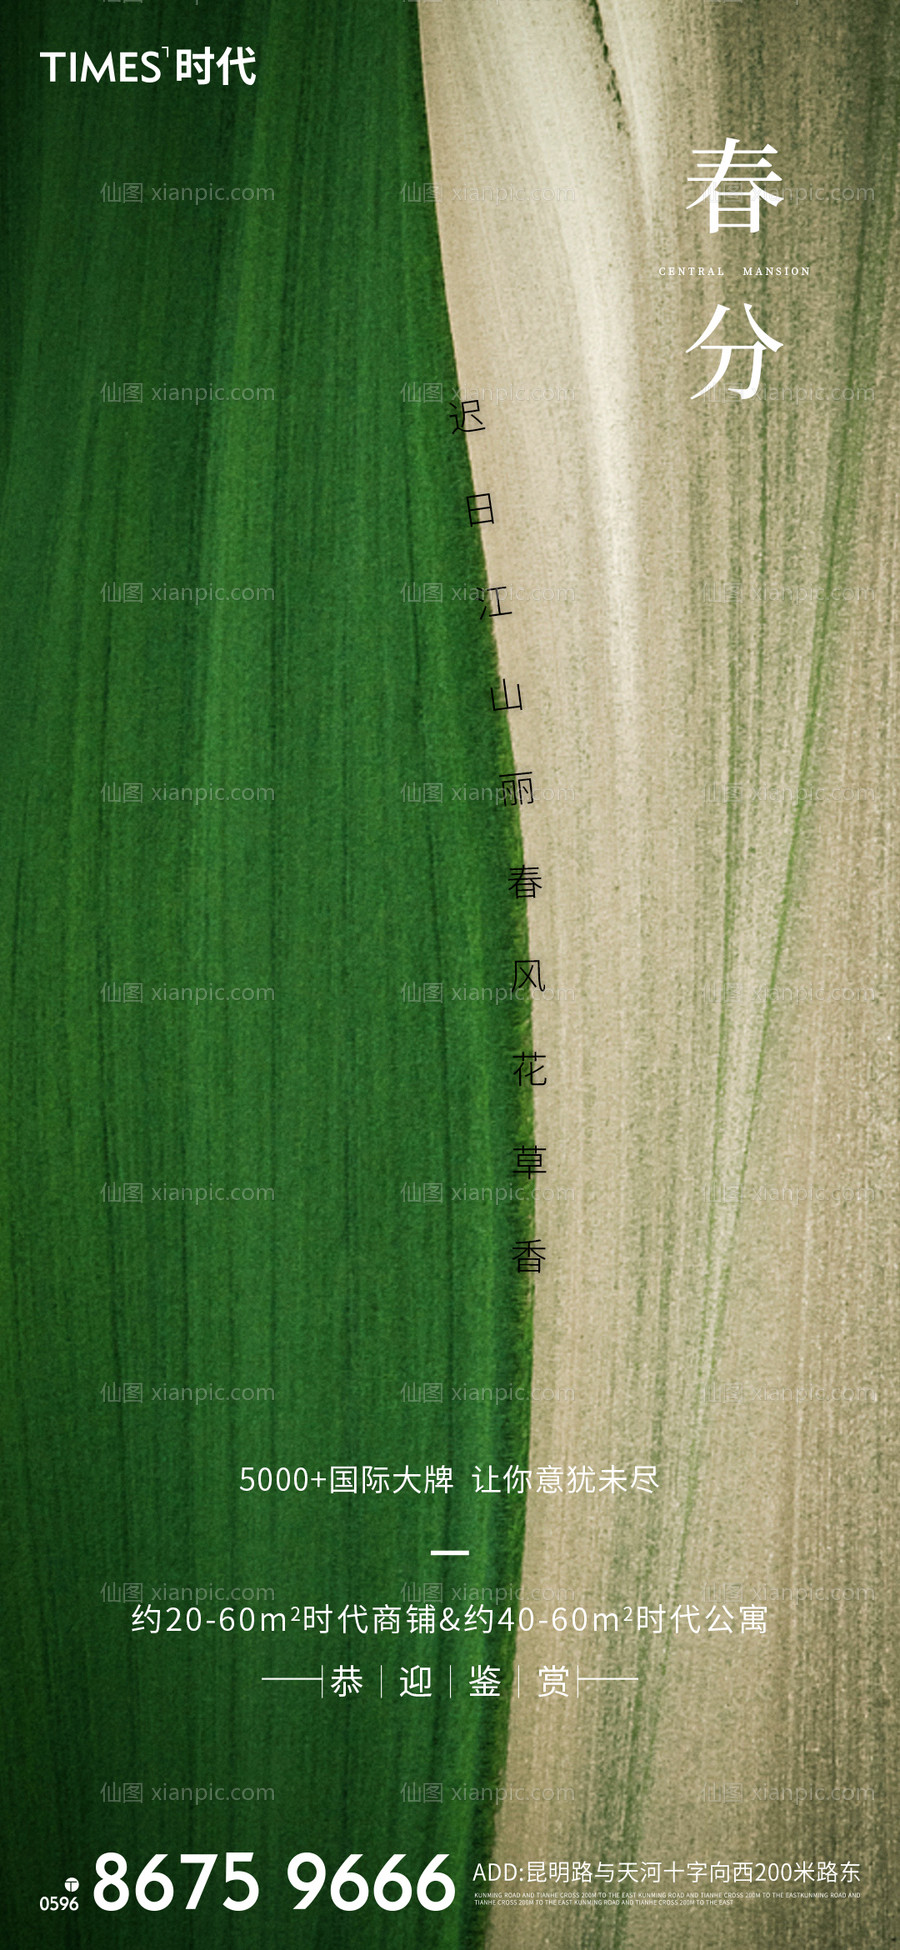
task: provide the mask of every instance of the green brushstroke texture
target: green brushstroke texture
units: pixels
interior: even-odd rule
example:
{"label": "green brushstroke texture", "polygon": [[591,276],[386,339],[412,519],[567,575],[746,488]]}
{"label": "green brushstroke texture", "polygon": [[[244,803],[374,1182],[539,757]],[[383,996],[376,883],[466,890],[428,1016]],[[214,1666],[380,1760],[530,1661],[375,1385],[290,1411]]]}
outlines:
{"label": "green brushstroke texture", "polygon": [[[76,1874],[82,1882],[77,1919],[52,1919],[56,1943],[266,1942],[393,1945],[474,1941],[471,1869],[490,1841],[490,1803],[454,1802],[450,1787],[501,1779],[513,1639],[259,1635],[259,1611],[331,1603],[406,1604],[402,1588],[435,1575],[430,1550],[468,1545],[467,1585],[515,1583],[521,1555],[521,1510],[504,1497],[475,1496],[474,1462],[525,1461],[528,1404],[452,1403],[451,1385],[522,1387],[530,1372],[530,1308],[510,1248],[535,1227],[515,1212],[450,1200],[450,1186],[507,1183],[516,1143],[529,1138],[531,1093],[518,1089],[511,1055],[530,1046],[528,1008],[451,1002],[451,988],[509,983],[526,935],[509,865],[523,858],[514,810],[453,800],[453,786],[487,786],[512,767],[506,722],[489,701],[497,677],[490,625],[451,589],[485,580],[477,531],[469,529],[464,498],[473,490],[446,403],[456,385],[433,206],[405,203],[403,183],[430,177],[415,9],[323,9],[297,1],[229,9],[223,25],[176,6],[75,26],[60,4],[10,21],[6,80],[4,383],[0,398],[8,454],[1,519],[7,641],[2,708],[7,1680],[2,1695],[8,1833],[19,1835],[15,1876],[6,1878],[9,1941],[45,1942],[38,1901]],[[413,1879],[439,1851],[458,1882],[447,1914],[341,1914],[324,1893],[301,1918],[284,1874],[291,1855],[312,1848],[331,1873],[353,1851],[369,1879],[401,1849]],[[255,1601],[257,1629],[131,1634],[128,1604],[103,1601],[106,1583],[273,1590]],[[239,1492],[242,1465],[453,1465],[451,1497]],[[51,85],[37,49],[170,46],[164,79],[155,86]],[[176,1902],[158,1917],[135,1906],[110,1919],[92,1905],[93,1862],[102,1851],[126,1855],[131,1888],[142,1865],[161,1850],[176,1880]],[[189,1919],[180,1851],[253,1850],[262,1894],[249,1920],[223,1911],[222,1861]],[[254,87],[175,83],[174,48],[188,38],[256,49]],[[355,1663],[365,1690],[355,1700],[261,1684],[263,1672],[310,1673]],[[152,786],[268,786],[275,801],[199,805],[153,801]],[[151,187],[269,186],[274,202],[154,202]],[[152,987],[274,988],[274,1001],[206,1004],[152,1001]],[[275,400],[213,404],[153,400],[153,387],[274,387]],[[273,1800],[210,1804],[153,1800],[161,1784],[274,1790]],[[153,1387],[274,1388],[274,1401],[152,1402]],[[151,600],[151,589],[274,588],[274,600],[193,604]],[[273,1201],[154,1200],[151,1187],[275,1188]],[[468,1699],[468,1672],[481,1659],[504,1665],[504,1699]],[[434,1698],[399,1699],[400,1664],[434,1666]],[[443,1205],[411,1205],[399,1197],[404,1182],[444,1182]],[[104,781],[142,781],[142,805],[104,805]],[[143,1804],[105,1806],[103,1784],[143,1781]],[[406,1805],[403,1784],[442,1781],[443,1805]],[[143,181],[142,205],[107,204],[102,184]],[[443,981],[444,1003],[403,1003],[401,985]],[[101,1001],[102,984],[143,981],[143,1003]],[[101,1401],[102,1386],[143,1381],[141,1405]],[[143,583],[143,604],[101,601],[103,584]],[[142,1181],[143,1204],[100,1198],[106,1182]],[[401,798],[403,784],[442,781],[443,805]],[[443,603],[401,600],[403,584],[443,583]],[[407,383],[442,382],[444,404],[400,398]],[[401,1400],[403,1384],[443,1383],[443,1402]],[[102,385],[143,384],[143,403],[112,405]]]}

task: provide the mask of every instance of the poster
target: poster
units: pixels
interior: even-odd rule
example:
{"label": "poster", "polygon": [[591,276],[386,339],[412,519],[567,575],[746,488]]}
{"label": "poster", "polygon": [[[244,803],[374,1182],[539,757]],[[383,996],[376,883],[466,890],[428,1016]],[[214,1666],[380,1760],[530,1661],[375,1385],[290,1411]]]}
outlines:
{"label": "poster", "polygon": [[895,788],[897,6],[739,0],[386,0],[350,8],[282,0],[47,0],[7,16],[3,79],[3,1130],[5,1491],[4,1906],[11,1945],[609,1946],[889,1944],[897,1940],[895,1759],[897,946]]}

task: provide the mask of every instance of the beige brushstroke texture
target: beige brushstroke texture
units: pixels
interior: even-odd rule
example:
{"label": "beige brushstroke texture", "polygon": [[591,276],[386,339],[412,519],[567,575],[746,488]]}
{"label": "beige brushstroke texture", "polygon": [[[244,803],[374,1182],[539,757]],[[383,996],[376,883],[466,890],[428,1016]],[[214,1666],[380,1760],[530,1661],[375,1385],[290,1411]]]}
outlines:
{"label": "beige brushstroke texture", "polygon": [[[549,993],[535,1002],[535,1035],[549,1082],[535,1092],[536,1134],[550,1166],[535,1225],[549,1256],[535,1283],[535,1376],[576,1398],[535,1405],[530,1464],[658,1462],[658,1496],[529,1495],[523,1584],[599,1610],[697,1604],[702,1631],[556,1637],[547,1626],[518,1637],[522,1697],[513,1701],[507,1780],[575,1797],[501,1808],[494,1855],[524,1868],[528,1860],[576,1860],[609,1862],[860,1861],[862,1900],[739,1902],[726,1911],[547,1907],[494,1911],[491,1945],[888,1943],[900,1939],[892,1699],[895,1688],[897,955],[894,799],[897,580],[896,293],[886,271],[896,215],[897,8],[774,7],[747,0],[602,8],[575,0],[443,0],[420,8],[434,181],[460,385],[481,399],[486,431],[469,436],[475,488],[492,492],[496,525],[482,529],[491,581],[508,587],[513,613],[494,625],[503,673],[526,703],[510,720],[518,764],[534,772],[535,804],[523,810],[527,862],[543,873],[531,931]],[[875,203],[790,200],[763,214],[761,232],[710,235],[706,207],[686,212],[693,152],[729,136],[774,144],[783,186],[875,187]],[[733,340],[746,341],[743,302],[784,349],[763,359],[765,385],[874,389],[874,402],[690,400],[715,369],[711,352],[685,353],[724,301]],[[559,1662],[592,1674],[638,1673],[639,1685],[591,1686],[576,1699],[538,1699],[537,1666]],[[756,999],[756,984],[821,984],[871,995]],[[767,1586],[767,1636],[740,1634],[740,1606]],[[731,1635],[705,1630],[723,1580],[733,1585]],[[810,277],[742,278],[755,264],[809,265]],[[723,266],[725,279],[659,277],[660,266]],[[821,1191],[811,1203],[761,1197],[760,1188]],[[773,1590],[863,1591],[867,1597],[773,1597]],[[797,1387],[837,1390],[837,1399],[779,1400]],[[703,600],[711,584],[740,584],[739,600]],[[750,355],[736,353],[727,383],[746,384]],[[836,795],[786,805],[777,788]],[[549,387],[567,398],[491,397]]]}

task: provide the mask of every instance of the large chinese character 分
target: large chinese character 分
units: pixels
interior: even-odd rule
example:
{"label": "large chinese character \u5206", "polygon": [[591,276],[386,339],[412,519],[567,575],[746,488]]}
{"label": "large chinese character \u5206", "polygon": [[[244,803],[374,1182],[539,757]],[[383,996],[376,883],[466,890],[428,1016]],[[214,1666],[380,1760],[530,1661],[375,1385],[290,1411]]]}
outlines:
{"label": "large chinese character \u5206", "polygon": [[[696,399],[715,387],[727,371],[733,351],[751,350],[753,355],[750,384],[747,388],[731,387],[726,389],[744,399],[755,397],[759,386],[764,347],[774,352],[781,349],[782,344],[767,335],[754,319],[749,304],[745,303],[744,309],[756,337],[756,343],[733,345],[708,345],[707,349],[720,352],[719,366],[712,379],[691,398]],[[712,319],[701,337],[688,349],[689,353],[706,346],[711,334],[716,331],[730,308],[719,303]]]}

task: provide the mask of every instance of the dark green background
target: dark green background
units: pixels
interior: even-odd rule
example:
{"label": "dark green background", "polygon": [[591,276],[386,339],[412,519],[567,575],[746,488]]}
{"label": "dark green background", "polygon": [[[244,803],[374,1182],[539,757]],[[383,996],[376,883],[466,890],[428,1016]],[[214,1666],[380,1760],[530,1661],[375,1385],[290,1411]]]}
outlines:
{"label": "dark green background", "polygon": [[[272,1587],[272,1606],[400,1602],[402,1585],[432,1577],[432,1544],[469,1544],[468,1583],[514,1583],[521,1551],[521,1506],[472,1494],[471,1464],[526,1460],[528,1408],[450,1402],[450,1388],[528,1382],[528,1293],[509,1250],[528,1225],[487,1205],[449,1204],[449,1185],[504,1183],[531,1113],[509,1059],[530,1037],[528,1011],[449,1002],[451,986],[508,984],[525,935],[506,881],[521,845],[515,813],[452,800],[454,785],[493,783],[511,764],[505,718],[490,712],[491,627],[450,591],[485,579],[478,537],[467,525],[468,455],[447,410],[455,379],[433,206],[403,201],[402,185],[430,179],[415,8],[274,4],[223,10],[42,7],[6,21],[4,226],[3,795],[4,1214],[7,1656],[3,1702],[10,1942],[269,1942],[457,1943],[478,1930],[467,1888],[491,1809],[451,1801],[451,1785],[496,1783],[502,1766],[506,1702],[378,1700],[373,1640],[131,1634],[128,1604],[103,1599],[104,1585]],[[221,1863],[193,1917],[185,1917],[186,1870],[169,1911],[99,1917],[91,1902],[96,1854],[125,1854],[131,1883],[152,1853],[253,1848],[263,1895],[249,1918],[222,1911]],[[371,1882],[386,1856],[404,1849],[412,1876],[445,1849],[461,1893],[446,1916],[334,1912],[325,1893],[299,1924],[284,1873],[290,1855],[309,1846],[333,1869],[354,1850]],[[241,1465],[453,1464],[451,1498],[240,1495]],[[157,85],[52,84],[37,51],[77,46],[98,64],[110,46],[171,47]],[[175,82],[176,46],[253,46],[257,84]],[[370,1677],[356,1701],[259,1683],[263,1671],[310,1672],[354,1659]],[[160,1784],[274,1788],[274,1800],[212,1809],[152,1802]],[[273,587],[274,601],[191,606],[151,601],[153,586]],[[274,787],[274,803],[154,803],[162,784]],[[153,986],[272,986],[262,1003],[153,1003]],[[151,1185],[274,1187],[273,1202],[154,1202]],[[273,187],[269,202],[152,202],[160,184]],[[385,1688],[429,1652],[443,1693],[447,1640],[384,1640]],[[274,1388],[269,1403],[152,1401],[153,1387]],[[274,387],[275,401],[152,401],[153,387]],[[46,1917],[37,1907],[73,1873],[82,1881],[77,1918]],[[406,1806],[403,1781],[443,1780],[443,1806]],[[104,1806],[103,1783],[144,1782],[142,1806]],[[402,1183],[443,1181],[444,1205],[406,1204]],[[441,980],[444,1003],[402,1003],[401,984]],[[104,604],[102,585],[143,582],[143,604]],[[403,583],[442,582],[443,603],[403,603]],[[455,1655],[454,1694],[471,1662],[491,1653],[472,1635]],[[103,201],[103,184],[144,183],[140,206]],[[404,1403],[402,1387],[442,1381],[442,1405]],[[104,1202],[108,1182],[143,1182],[143,1204]],[[442,382],[445,403],[404,403],[404,385]],[[442,805],[407,804],[401,788],[442,781]],[[111,782],[141,781],[141,805],[103,803]],[[143,1003],[103,1002],[102,984],[137,981]],[[110,1404],[100,1390],[142,1381],[143,1404]],[[141,404],[107,404],[100,388],[142,383]]]}

